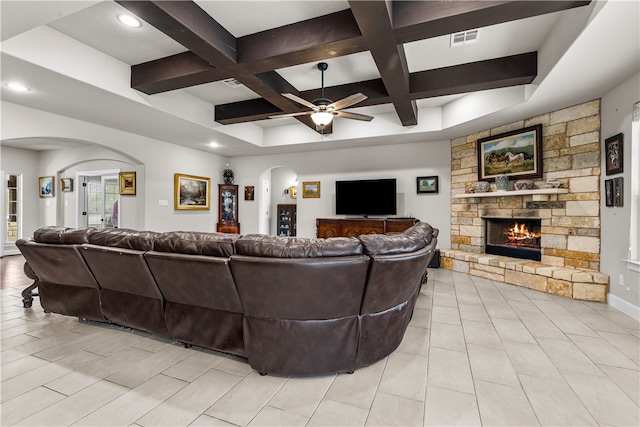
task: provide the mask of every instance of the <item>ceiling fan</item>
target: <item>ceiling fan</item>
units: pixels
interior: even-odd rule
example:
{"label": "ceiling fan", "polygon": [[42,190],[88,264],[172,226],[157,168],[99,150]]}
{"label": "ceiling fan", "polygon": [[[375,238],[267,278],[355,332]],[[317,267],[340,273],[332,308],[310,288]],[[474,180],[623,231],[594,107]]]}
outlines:
{"label": "ceiling fan", "polygon": [[342,110],[363,101],[369,97],[361,93],[354,94],[335,102],[329,99],[325,98],[324,89],[324,72],[328,67],[327,63],[322,62],[317,64],[317,68],[322,72],[322,82],[321,97],[310,102],[291,93],[282,93],[283,96],[306,107],[310,108],[310,111],[280,114],[269,117],[272,118],[293,117],[298,116],[309,115],[316,125],[317,130],[321,130],[333,120],[333,116],[364,121],[371,121],[374,117],[366,115],[341,111]]}

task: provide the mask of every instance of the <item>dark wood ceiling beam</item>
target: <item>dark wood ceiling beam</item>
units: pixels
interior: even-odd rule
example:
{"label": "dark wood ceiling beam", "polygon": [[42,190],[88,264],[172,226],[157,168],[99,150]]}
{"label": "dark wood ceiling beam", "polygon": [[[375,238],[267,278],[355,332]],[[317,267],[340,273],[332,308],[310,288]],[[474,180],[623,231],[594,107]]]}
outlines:
{"label": "dark wood ceiling beam", "polygon": [[119,4],[126,8],[151,25],[164,33],[212,65],[220,67],[224,64],[235,64],[237,61],[236,38],[195,3],[191,1],[140,1],[116,0]]}
{"label": "dark wood ceiling beam", "polygon": [[190,1],[137,1],[119,0],[118,3],[125,7],[150,24],[178,42],[202,59],[217,68],[222,75],[231,75],[238,81],[267,101],[283,111],[293,108],[293,102],[281,96],[282,91],[297,94],[297,89],[292,86],[275,71],[268,71],[258,75],[237,66],[236,53],[236,38],[232,35],[195,3]]}
{"label": "dark wood ceiling beam", "polygon": [[230,77],[219,69],[211,65],[193,53],[189,51],[183,53],[136,65],[131,66],[131,87],[148,95],[189,87],[221,80]]}
{"label": "dark wood ceiling beam", "polygon": [[[219,73],[212,73],[211,82],[234,76],[234,71],[241,70],[258,73],[294,65],[368,50],[367,44],[359,29],[351,11],[346,10],[329,15],[242,37],[236,40],[237,54],[237,68],[220,69],[220,64],[216,64]],[[403,43],[497,23],[588,5],[588,1],[401,1],[395,1],[392,7],[395,42]],[[168,57],[132,67],[132,81],[136,82],[135,88],[149,94],[193,86],[205,83],[202,69],[193,68],[193,80],[186,71],[190,66],[187,57],[182,58],[188,63],[183,66],[175,64],[178,58]],[[119,3],[136,13],[143,7],[150,7],[147,1],[141,2],[119,0]],[[286,112],[295,111],[295,106],[291,106]],[[165,86],[161,79],[169,80]]]}
{"label": "dark wood ceiling beam", "polygon": [[236,39],[210,16],[196,4],[190,1],[118,1],[123,5],[147,22],[180,43],[196,55],[219,70],[220,75],[232,76],[241,83],[279,108],[291,108],[291,101],[282,97],[280,91],[285,89],[294,93],[298,91],[274,71],[265,72],[260,76],[238,67],[236,60]]}
{"label": "dark wood ceiling beam", "polygon": [[523,54],[465,64],[413,73],[410,77],[411,97],[415,99],[421,99],[498,88],[532,83],[537,74],[537,52]]}
{"label": "dark wood ceiling beam", "polygon": [[238,63],[248,70],[257,73],[322,60],[333,57],[338,57],[367,50],[367,45],[360,31],[351,11],[347,9],[342,11],[241,37],[237,39],[238,55]]}
{"label": "dark wood ceiling beam", "polygon": [[536,16],[588,5],[591,1],[563,1],[559,0],[545,1],[481,1],[393,1],[393,23],[395,31],[396,42],[405,43],[450,34],[457,32]]}
{"label": "dark wood ceiling beam", "polygon": [[348,3],[361,31],[366,40],[381,77],[400,120],[403,126],[417,125],[417,109],[416,102],[409,97],[409,73],[403,44],[396,44],[390,15],[391,11],[386,1],[370,1],[352,0]]}

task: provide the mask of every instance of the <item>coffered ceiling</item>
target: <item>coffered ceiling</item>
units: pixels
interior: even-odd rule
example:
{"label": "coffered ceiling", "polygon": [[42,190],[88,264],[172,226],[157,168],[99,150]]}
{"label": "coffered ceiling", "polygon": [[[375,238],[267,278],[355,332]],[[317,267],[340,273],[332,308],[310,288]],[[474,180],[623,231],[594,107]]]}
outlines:
{"label": "coffered ceiling", "polygon": [[[17,78],[34,89],[27,94],[14,94],[2,85],[2,100],[228,156],[276,153],[417,141],[440,141],[596,98],[638,70],[638,4],[634,1],[296,1],[44,1],[2,1],[2,84]],[[288,92],[309,101],[320,97],[321,76],[316,64],[322,61],[330,65],[324,76],[326,97],[335,101],[360,91],[368,98],[346,111],[374,116],[370,123],[338,118],[327,128],[319,131],[307,116],[271,119],[275,114],[302,112],[308,109],[281,95]],[[452,47],[452,34],[478,29],[476,41]],[[125,28],[116,18],[129,12],[143,21],[139,28]],[[35,149],[52,148],[39,139],[37,146],[26,141],[3,141],[3,144]],[[613,47],[626,54],[612,55]]]}

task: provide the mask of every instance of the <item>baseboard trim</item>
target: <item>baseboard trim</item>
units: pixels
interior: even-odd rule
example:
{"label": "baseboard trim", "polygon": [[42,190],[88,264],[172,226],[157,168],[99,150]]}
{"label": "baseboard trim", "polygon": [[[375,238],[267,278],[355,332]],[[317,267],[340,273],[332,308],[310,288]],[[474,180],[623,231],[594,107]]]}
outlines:
{"label": "baseboard trim", "polygon": [[640,321],[640,307],[634,305],[610,293],[607,296],[607,300],[608,304],[622,312]]}

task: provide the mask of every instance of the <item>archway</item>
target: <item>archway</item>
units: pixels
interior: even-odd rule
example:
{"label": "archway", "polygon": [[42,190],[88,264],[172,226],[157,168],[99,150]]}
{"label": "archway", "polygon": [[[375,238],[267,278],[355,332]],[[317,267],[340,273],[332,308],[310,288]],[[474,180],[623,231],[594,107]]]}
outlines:
{"label": "archway", "polygon": [[259,201],[260,205],[258,218],[259,224],[259,233],[271,235],[276,235],[277,225],[277,219],[275,214],[279,204],[297,204],[297,199],[291,191],[291,187],[297,186],[297,173],[293,170],[287,167],[279,166],[274,166],[264,171],[260,176]]}

